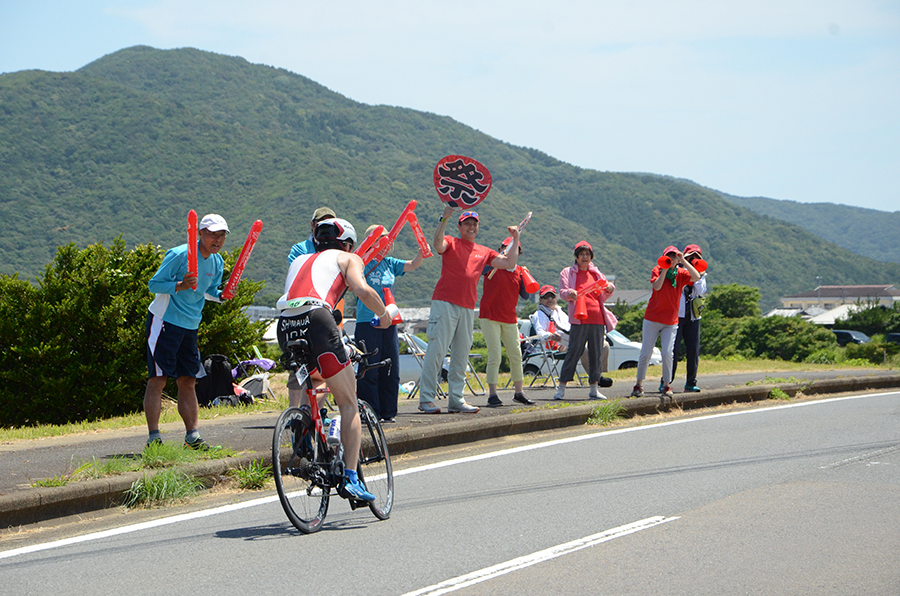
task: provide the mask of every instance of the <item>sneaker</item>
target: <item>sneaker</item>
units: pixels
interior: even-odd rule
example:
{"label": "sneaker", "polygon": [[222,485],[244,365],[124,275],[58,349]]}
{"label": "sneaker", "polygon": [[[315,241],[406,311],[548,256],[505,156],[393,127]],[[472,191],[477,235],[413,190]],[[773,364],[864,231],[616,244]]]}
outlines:
{"label": "sneaker", "polygon": [[698,386],[694,385],[685,385],[684,390],[684,392],[700,392],[701,390]]}
{"label": "sneaker", "polygon": [[589,396],[588,396],[590,400],[603,400],[607,399],[606,396],[599,392],[589,392]]}
{"label": "sneaker", "polygon": [[210,446],[201,438],[203,437],[198,437],[197,439],[191,442],[184,441],[184,447],[190,449],[197,451],[210,451]]}
{"label": "sneaker", "polygon": [[556,392],[553,397],[554,400],[560,400],[560,401],[565,399],[565,391],[564,389],[560,387]]}
{"label": "sneaker", "polygon": [[432,402],[420,402],[418,408],[422,412],[426,414],[439,414],[442,410]]}
{"label": "sneaker", "polygon": [[665,383],[661,380],[659,385],[658,392],[662,394],[663,392],[664,394],[665,387]]}
{"label": "sneaker", "polygon": [[161,438],[155,438],[157,439],[149,440],[149,438],[146,444],[146,447],[163,445],[163,442]]}
{"label": "sneaker", "polygon": [[353,498],[365,501],[371,502],[375,501],[376,497],[370,493],[358,482],[352,482],[349,478],[345,477],[344,490],[352,496]]}
{"label": "sneaker", "polygon": [[643,397],[644,393],[642,387],[639,385],[635,385],[630,395],[630,397],[637,397],[635,398]]}
{"label": "sneaker", "polygon": [[522,393],[515,393],[513,400],[524,405],[535,405],[534,401],[528,398]]}
{"label": "sneaker", "polygon": [[494,395],[490,395],[487,402],[487,407],[499,407],[504,404],[496,394]]}
{"label": "sneaker", "polygon": [[456,406],[448,406],[448,412],[453,413],[476,413],[480,411],[480,408],[471,405],[465,402],[463,402]]}
{"label": "sneaker", "polygon": [[674,395],[672,390],[670,386],[666,384],[661,392],[663,396],[672,398]]}
{"label": "sneaker", "polygon": [[395,419],[392,417],[388,417],[390,418],[384,418],[380,420],[381,424],[391,423],[395,423]]}

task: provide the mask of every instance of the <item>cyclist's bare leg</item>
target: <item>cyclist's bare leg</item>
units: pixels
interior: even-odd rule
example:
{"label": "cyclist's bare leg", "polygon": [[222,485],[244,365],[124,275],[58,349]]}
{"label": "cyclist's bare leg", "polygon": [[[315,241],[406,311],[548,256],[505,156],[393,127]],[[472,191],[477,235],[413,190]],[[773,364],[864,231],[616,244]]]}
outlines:
{"label": "cyclist's bare leg", "polygon": [[297,407],[300,405],[309,405],[309,401],[304,390],[288,388],[289,407]]}
{"label": "cyclist's bare leg", "polygon": [[[309,400],[305,389],[300,389],[288,388],[289,407],[297,407],[301,405],[309,406]],[[314,389],[320,389],[326,386],[325,381],[317,371],[311,373],[311,377]]]}
{"label": "cyclist's bare leg", "polygon": [[361,440],[361,425],[356,394],[356,379],[353,369],[349,366],[344,368],[337,374],[326,379],[327,384],[333,396],[341,414],[341,439],[344,449],[344,460],[345,468],[349,470],[356,470]]}
{"label": "cyclist's bare leg", "polygon": [[186,431],[190,431],[194,429],[198,428],[199,414],[199,406],[196,394],[196,379],[191,376],[181,376],[176,379],[176,383],[178,388],[178,411],[184,423]]}
{"label": "cyclist's bare leg", "polygon": [[158,377],[150,377],[148,380],[144,398],[144,408],[148,429],[151,432],[159,430],[159,421],[161,413],[161,399],[168,377],[162,376]]}

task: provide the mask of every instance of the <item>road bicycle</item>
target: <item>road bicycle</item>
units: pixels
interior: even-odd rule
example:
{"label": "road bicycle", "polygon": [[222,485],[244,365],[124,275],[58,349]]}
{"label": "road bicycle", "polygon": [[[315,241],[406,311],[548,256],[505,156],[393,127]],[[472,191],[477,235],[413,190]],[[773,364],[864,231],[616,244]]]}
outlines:
{"label": "road bicycle", "polygon": [[[378,519],[385,520],[389,518],[393,503],[393,480],[391,460],[382,427],[372,407],[363,400],[358,400],[362,437],[357,470],[360,483],[377,498],[372,502],[356,499],[344,490],[343,444],[328,445],[325,428],[326,408],[319,409],[317,395],[328,393],[327,389],[315,389],[306,364],[312,361],[308,343],[304,338],[287,342],[281,364],[296,376],[301,386],[305,385],[310,405],[310,409],[293,407],[281,413],[275,425],[272,459],[275,483],[281,504],[290,522],[304,534],[315,532],[321,528],[327,513],[332,490],[349,501],[352,510],[367,506]],[[389,365],[390,359],[368,365],[368,357],[376,354],[377,350],[366,354],[364,342],[357,345],[345,337],[351,352],[351,360],[357,367],[356,377],[360,378],[369,369]]]}

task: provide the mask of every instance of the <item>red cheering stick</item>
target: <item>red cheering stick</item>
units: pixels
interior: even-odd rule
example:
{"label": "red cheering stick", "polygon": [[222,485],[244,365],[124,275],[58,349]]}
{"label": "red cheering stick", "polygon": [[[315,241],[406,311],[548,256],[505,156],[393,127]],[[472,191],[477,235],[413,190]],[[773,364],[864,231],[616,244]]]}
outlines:
{"label": "red cheering stick", "polygon": [[384,231],[384,227],[378,224],[360,245],[355,252],[358,256],[363,257],[363,256],[381,236]]}
{"label": "red cheering stick", "polygon": [[576,305],[574,314],[574,318],[580,320],[584,320],[588,318],[588,314],[587,309],[586,300],[585,296],[581,295],[576,300]]}
{"label": "red cheering stick", "polygon": [[601,278],[583,288],[576,292],[576,305],[574,317],[579,320],[583,320],[588,318],[586,299],[586,295],[595,291],[606,289],[608,284],[607,280]]}
{"label": "red cheering stick", "polygon": [[244,269],[261,231],[263,224],[261,220],[256,220],[251,227],[240,254],[234,266],[224,289],[221,295],[222,298],[228,300],[233,298]]}
{"label": "red cheering stick", "polygon": [[428,258],[433,256],[424,234],[419,224],[418,219],[415,213],[411,211],[408,215],[408,221],[424,258]]}
{"label": "red cheering stick", "polygon": [[413,212],[416,206],[416,201],[412,200],[407,205],[387,235],[378,237],[374,245],[367,254],[362,255],[364,266],[372,261],[381,261],[387,254],[403,226],[407,221],[408,215]]}
{"label": "red cheering stick", "polygon": [[[187,239],[187,263],[188,275],[198,276],[198,259],[197,255],[198,245],[198,228],[197,215],[194,209],[190,209],[188,216]],[[191,287],[196,290],[196,282]]]}
{"label": "red cheering stick", "polygon": [[704,273],[708,268],[708,264],[705,260],[701,259],[696,259],[693,263],[694,268],[700,273]]}
{"label": "red cheering stick", "polygon": [[471,158],[458,155],[448,155],[441,159],[434,168],[433,177],[434,186],[442,201],[455,208],[470,209],[482,201],[487,195],[491,187],[492,179],[490,172],[484,165]]}
{"label": "red cheering stick", "polygon": [[661,269],[667,269],[671,268],[672,264],[672,259],[665,255],[658,258],[658,264]]}
{"label": "red cheering stick", "polygon": [[[396,304],[394,299],[390,288],[386,287],[383,289],[385,297],[385,306],[393,305],[396,309]],[[393,326],[402,322],[402,318],[399,313],[399,309],[397,309],[397,314],[393,316],[392,321]]]}
{"label": "red cheering stick", "polygon": [[413,212],[417,204],[416,200],[411,200],[403,210],[387,235],[380,238],[376,243],[372,250],[372,255],[368,258],[364,257],[364,262],[367,263],[373,260],[380,261],[385,257],[399,234],[403,226],[408,220],[408,215]]}

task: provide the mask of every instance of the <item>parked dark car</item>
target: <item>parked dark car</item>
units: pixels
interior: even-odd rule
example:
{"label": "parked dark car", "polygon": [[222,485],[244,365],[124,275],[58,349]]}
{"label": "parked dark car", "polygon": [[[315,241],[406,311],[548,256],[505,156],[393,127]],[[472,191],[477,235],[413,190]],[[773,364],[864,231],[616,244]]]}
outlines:
{"label": "parked dark car", "polygon": [[891,342],[895,343],[900,344],[900,333],[888,333],[885,337],[886,342]]}
{"label": "parked dark car", "polygon": [[870,342],[870,338],[862,332],[850,330],[841,330],[833,329],[832,332],[836,335],[837,343],[842,347],[847,345],[848,343],[861,344]]}

